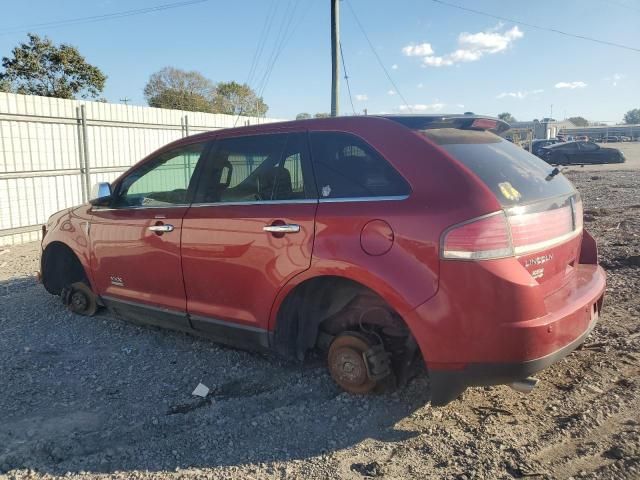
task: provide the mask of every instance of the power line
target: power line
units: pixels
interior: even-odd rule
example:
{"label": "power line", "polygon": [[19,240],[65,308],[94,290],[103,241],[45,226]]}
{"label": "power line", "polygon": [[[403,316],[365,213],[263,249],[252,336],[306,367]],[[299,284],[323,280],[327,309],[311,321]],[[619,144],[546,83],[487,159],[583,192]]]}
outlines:
{"label": "power line", "polygon": [[343,53],[341,41],[339,44],[340,55],[343,67],[344,73],[344,77],[347,87],[349,98],[352,108],[353,114],[356,115],[356,113],[353,102],[350,88],[349,79],[347,72],[345,60]]}
{"label": "power line", "polygon": [[56,28],[65,26],[96,22],[139,15],[193,5],[206,2],[210,0],[188,0],[132,10],[123,11],[106,14],[96,15],[63,20],[54,21],[11,28],[0,31],[0,35],[4,35],[29,31],[35,29]]}
{"label": "power line", "polygon": [[640,48],[637,48],[626,45],[615,43],[586,36],[563,31],[550,27],[546,27],[521,21],[501,16],[451,3],[441,0],[431,0],[432,2],[453,8],[499,20],[521,25],[540,30],[554,33],[569,37],[576,38],[592,42],[620,48],[640,53]]}
{"label": "power line", "polygon": [[277,0],[272,0],[268,12],[267,16],[258,40],[247,79],[246,83],[249,85],[253,82],[256,71],[263,53],[266,41],[269,36],[273,22],[277,12],[278,7],[276,3]]}
{"label": "power line", "polygon": [[304,19],[310,9],[309,8],[305,9],[298,19],[294,23],[294,19],[297,8],[300,3],[296,1],[279,43],[274,51],[275,55],[272,55],[268,68],[262,81],[259,96],[261,97],[265,91],[276,63],[286,45],[293,36],[297,28]]}
{"label": "power line", "polygon": [[627,4],[620,1],[610,0],[606,0],[607,2],[608,3],[632,10],[639,12],[640,12],[640,8],[633,6]]}
{"label": "power line", "polygon": [[[255,90],[257,97],[261,98],[263,96],[276,63],[285,46],[296,31],[297,27],[306,15],[309,9],[306,9],[294,25],[294,19],[299,3],[295,0],[291,0],[284,10],[281,22],[265,67],[262,77],[256,84]],[[235,127],[240,117],[244,112],[243,106],[242,106],[236,117],[234,124]],[[257,72],[257,63],[253,72]],[[268,33],[263,42],[266,43]],[[271,27],[267,28],[270,32]],[[286,14],[289,9],[289,15]]]}
{"label": "power line", "polygon": [[345,2],[349,8],[366,40],[370,48],[378,62],[380,66],[383,70],[387,78],[409,111],[412,112],[412,109],[393,80],[385,66],[374,47],[367,34],[354,9],[349,1],[345,0]]}

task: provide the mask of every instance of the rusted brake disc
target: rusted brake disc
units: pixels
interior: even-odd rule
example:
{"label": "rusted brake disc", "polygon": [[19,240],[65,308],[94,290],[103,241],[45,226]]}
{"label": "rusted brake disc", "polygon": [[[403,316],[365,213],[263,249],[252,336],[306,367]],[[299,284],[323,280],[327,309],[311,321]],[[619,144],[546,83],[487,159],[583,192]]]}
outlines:
{"label": "rusted brake disc", "polygon": [[331,344],[328,354],[328,366],[331,376],[338,385],[348,392],[358,394],[370,393],[376,386],[378,382],[374,379],[370,378],[365,361],[365,352],[371,349],[373,343],[364,335],[354,332],[344,332],[336,337]]}

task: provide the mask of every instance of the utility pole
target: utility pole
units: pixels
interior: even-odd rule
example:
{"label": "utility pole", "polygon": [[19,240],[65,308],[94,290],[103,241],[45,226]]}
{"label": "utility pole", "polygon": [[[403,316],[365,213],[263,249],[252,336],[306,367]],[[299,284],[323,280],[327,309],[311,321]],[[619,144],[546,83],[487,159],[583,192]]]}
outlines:
{"label": "utility pole", "polygon": [[339,48],[339,0],[331,0],[331,43],[332,65],[332,79],[331,102],[331,116],[335,117],[339,115],[339,66],[338,62]]}
{"label": "utility pole", "polygon": [[131,99],[125,96],[125,97],[120,99],[120,102],[124,103],[126,106],[130,100],[131,102]]}

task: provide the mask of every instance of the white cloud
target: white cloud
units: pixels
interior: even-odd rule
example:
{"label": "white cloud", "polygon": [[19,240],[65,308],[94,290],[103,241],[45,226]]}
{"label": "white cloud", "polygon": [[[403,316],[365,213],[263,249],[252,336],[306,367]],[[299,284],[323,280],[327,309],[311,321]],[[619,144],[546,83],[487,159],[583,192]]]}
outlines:
{"label": "white cloud", "polygon": [[391,89],[387,91],[387,94],[391,96],[396,95],[396,91]]}
{"label": "white cloud", "polygon": [[531,95],[542,93],[545,90],[539,89],[528,91],[506,92],[502,92],[495,98],[500,99],[510,97],[510,98],[523,99]]}
{"label": "white cloud", "polygon": [[571,82],[559,82],[555,84],[555,88],[560,89],[567,88],[571,89],[582,88],[586,87],[587,85],[585,82],[581,81],[575,81]]}
{"label": "white cloud", "polygon": [[400,67],[396,64],[393,64],[391,67],[391,69],[396,70]]}
{"label": "white cloud", "polygon": [[423,43],[421,44],[411,44],[406,46],[402,48],[402,53],[406,56],[423,56],[432,55],[434,52],[431,44],[427,43]]}
{"label": "white cloud", "polygon": [[423,88],[424,86],[425,85],[421,82],[417,84],[417,88]]}
{"label": "white cloud", "polygon": [[619,81],[626,77],[622,74],[615,73],[610,77],[605,77],[605,80],[610,82],[612,86],[616,87],[618,85]]}
{"label": "white cloud", "polygon": [[357,101],[366,101],[368,100],[368,96],[365,94],[358,94],[354,96]]}
{"label": "white cloud", "polygon": [[442,110],[446,105],[443,103],[435,103],[431,104],[424,104],[402,105],[399,106],[399,110],[404,112],[408,111],[421,112],[437,112]]}
{"label": "white cloud", "polygon": [[505,51],[514,41],[519,39],[524,36],[523,32],[516,26],[501,33],[502,25],[496,27],[484,32],[473,33],[463,32],[458,35],[458,48],[452,52],[438,57],[429,43],[425,43],[417,45],[412,44],[404,47],[402,51],[404,55],[422,57],[423,66],[440,67],[447,66],[451,66],[458,63],[476,61],[488,54],[493,54]]}

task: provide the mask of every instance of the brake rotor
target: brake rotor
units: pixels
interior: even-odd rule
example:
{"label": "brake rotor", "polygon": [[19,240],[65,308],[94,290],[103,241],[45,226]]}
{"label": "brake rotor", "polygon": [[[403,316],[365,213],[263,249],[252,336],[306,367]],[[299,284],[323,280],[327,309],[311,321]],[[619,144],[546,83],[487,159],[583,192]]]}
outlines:
{"label": "brake rotor", "polygon": [[90,287],[83,282],[76,282],[71,285],[69,291],[64,299],[69,309],[74,313],[87,316],[93,316],[96,312],[98,307],[95,295],[91,290]]}
{"label": "brake rotor", "polygon": [[335,382],[342,388],[348,392],[358,394],[370,393],[376,386],[378,382],[369,377],[365,361],[364,354],[372,347],[372,343],[363,335],[353,332],[346,332],[337,336],[331,344],[328,354],[328,367],[331,375]]}

